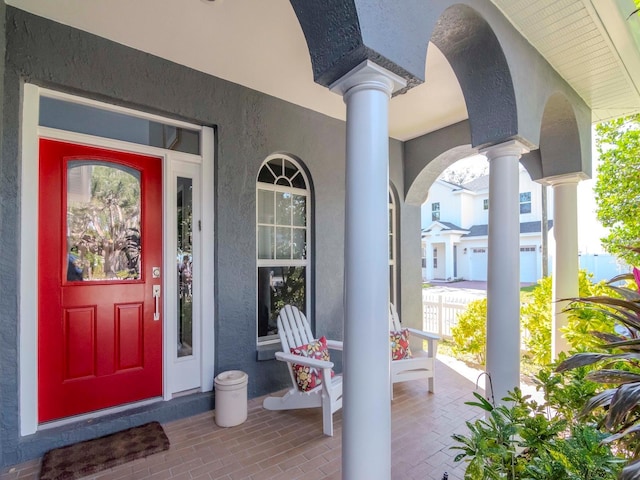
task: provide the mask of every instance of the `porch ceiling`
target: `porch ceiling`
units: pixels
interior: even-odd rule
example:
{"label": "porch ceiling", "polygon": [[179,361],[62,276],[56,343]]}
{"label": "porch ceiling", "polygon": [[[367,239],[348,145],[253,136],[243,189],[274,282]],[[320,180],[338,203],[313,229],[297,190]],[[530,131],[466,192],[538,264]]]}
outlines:
{"label": "porch ceiling", "polygon": [[535,0],[491,0],[521,33],[574,89],[592,109],[592,118],[595,122],[640,111],[640,16],[628,17],[634,9],[634,0]]}
{"label": "porch ceiling", "polygon": [[[37,0],[6,0],[7,4],[112,40],[218,77],[231,81],[339,119],[345,119],[345,107],[340,97],[313,82],[311,65],[303,34],[288,0],[218,0],[211,2],[200,0],[59,0],[52,2]],[[627,21],[626,17],[633,8],[633,0],[492,0],[528,40],[558,71],[593,110],[594,121],[640,111],[640,19],[635,17]],[[453,70],[435,46],[429,45],[426,83],[392,99],[390,109],[390,133],[393,138],[406,140],[468,118],[465,103]]]}

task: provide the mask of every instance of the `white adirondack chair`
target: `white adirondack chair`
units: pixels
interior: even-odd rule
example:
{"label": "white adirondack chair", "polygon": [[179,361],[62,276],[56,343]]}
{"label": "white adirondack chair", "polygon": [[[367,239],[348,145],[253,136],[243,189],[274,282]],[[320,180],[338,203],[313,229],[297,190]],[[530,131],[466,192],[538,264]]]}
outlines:
{"label": "white adirondack chair", "polygon": [[[408,327],[409,337],[416,337],[427,341],[427,352],[421,351],[413,352],[413,357],[391,361],[391,397],[393,400],[393,385],[396,383],[423,378],[428,378],[429,392],[434,392],[435,388],[435,362],[437,350],[437,343],[440,338],[436,335]],[[390,331],[398,331],[404,328],[401,324],[398,314],[394,305],[390,302],[389,309]]]}
{"label": "white adirondack chair", "polygon": [[[307,318],[295,306],[287,305],[280,311],[277,321],[278,330],[283,352],[276,352],[276,359],[287,363],[293,387],[282,397],[270,396],[263,401],[263,408],[270,410],[283,410],[322,407],[323,417],[323,433],[328,436],[333,436],[333,413],[342,408],[342,375],[337,374],[332,378],[331,371],[334,366],[333,362],[308,358],[290,353],[290,349],[311,343],[316,340],[313,336]],[[311,390],[304,392],[300,390],[295,378],[292,367],[293,363],[317,368],[321,374],[322,384]],[[342,350],[342,341],[327,340],[328,348],[334,350]]]}

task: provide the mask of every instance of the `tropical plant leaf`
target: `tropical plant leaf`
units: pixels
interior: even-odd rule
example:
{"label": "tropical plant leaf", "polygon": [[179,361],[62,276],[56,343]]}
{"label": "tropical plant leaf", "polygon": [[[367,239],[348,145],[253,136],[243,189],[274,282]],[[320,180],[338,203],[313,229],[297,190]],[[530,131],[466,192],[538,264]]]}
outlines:
{"label": "tropical plant leaf", "polygon": [[606,284],[608,286],[613,286],[610,284],[616,283],[622,281],[627,281],[634,280],[634,276],[633,273],[628,272],[630,273],[625,273],[615,276],[607,281]]}
{"label": "tropical plant leaf", "polygon": [[619,387],[611,400],[608,414],[605,420],[605,426],[611,430],[620,425],[632,410],[635,409],[640,401],[640,383],[631,383],[629,384],[624,384]]}
{"label": "tropical plant leaf", "polygon": [[[617,341],[606,344],[598,345],[602,348],[606,349],[610,349],[617,348],[625,350],[640,350],[640,338],[634,338],[636,339]],[[635,347],[637,348],[630,348]]]}
{"label": "tropical plant leaf", "polygon": [[454,462],[458,462],[465,458],[466,454],[464,453],[460,453],[454,457]]}
{"label": "tropical plant leaf", "polygon": [[587,374],[585,379],[599,383],[616,384],[623,384],[636,382],[640,382],[640,375],[629,371],[609,369],[599,369],[601,370],[592,371]]}
{"label": "tropical plant leaf", "polygon": [[622,438],[627,435],[637,433],[640,431],[640,424],[635,424],[621,432],[611,435],[605,438],[600,442],[605,443],[610,443],[618,440]]}
{"label": "tropical plant leaf", "polygon": [[637,480],[640,476],[640,460],[636,460],[631,462],[624,467],[620,475],[619,480]]}
{"label": "tropical plant leaf", "polygon": [[495,407],[487,400],[481,395],[476,392],[473,392],[473,395],[480,401],[478,402],[465,402],[465,404],[472,406],[476,406],[488,412],[489,412],[493,411]]}
{"label": "tropical plant leaf", "polygon": [[599,407],[605,407],[610,405],[611,400],[616,392],[618,388],[612,388],[599,393],[590,398],[584,406],[580,414],[581,417],[587,416],[590,412]]}
{"label": "tropical plant leaf", "polygon": [[575,354],[558,364],[555,369],[556,372],[562,372],[585,366],[592,365],[592,364],[605,359],[611,360],[620,359],[640,359],[640,353],[634,353],[626,352],[628,353],[615,354],[593,353],[579,353]]}
{"label": "tropical plant leaf", "polygon": [[611,285],[608,287],[613,290],[620,295],[626,300],[629,301],[636,302],[636,303],[640,301],[640,292],[624,287],[619,287]]}
{"label": "tropical plant leaf", "polygon": [[578,297],[566,299],[562,299],[571,302],[583,303],[585,304],[602,305],[614,308],[621,308],[631,310],[640,315],[640,304],[635,302],[608,296],[594,296],[592,297]]}
{"label": "tropical plant leaf", "polygon": [[596,331],[595,331],[588,332],[596,337],[609,343],[609,344],[612,343],[620,341],[625,341],[626,337],[621,336],[606,332]]}

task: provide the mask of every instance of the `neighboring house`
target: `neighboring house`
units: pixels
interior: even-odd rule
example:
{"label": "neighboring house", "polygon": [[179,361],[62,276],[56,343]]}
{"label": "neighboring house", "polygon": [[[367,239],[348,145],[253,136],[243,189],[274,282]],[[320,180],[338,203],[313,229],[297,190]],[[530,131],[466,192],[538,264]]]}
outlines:
{"label": "neighboring house", "polygon": [[[437,180],[430,189],[427,201],[422,206],[423,279],[427,281],[436,280],[451,281],[460,279],[482,281],[487,281],[489,178],[487,174],[462,185],[458,185],[442,180]],[[532,180],[524,168],[520,167],[519,179],[520,243],[520,282],[536,282],[542,275],[542,186]],[[552,192],[548,189],[547,209],[549,230],[553,224],[552,215],[553,209]]]}

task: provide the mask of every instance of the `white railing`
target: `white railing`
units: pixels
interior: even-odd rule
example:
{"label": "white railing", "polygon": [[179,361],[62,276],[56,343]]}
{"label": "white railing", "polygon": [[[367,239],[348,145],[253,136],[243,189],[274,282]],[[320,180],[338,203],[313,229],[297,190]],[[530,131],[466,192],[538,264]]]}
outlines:
{"label": "white railing", "polygon": [[437,334],[443,338],[452,338],[451,328],[457,323],[457,315],[466,309],[468,303],[483,298],[484,294],[440,293],[430,293],[428,289],[423,291],[423,327],[425,331]]}

